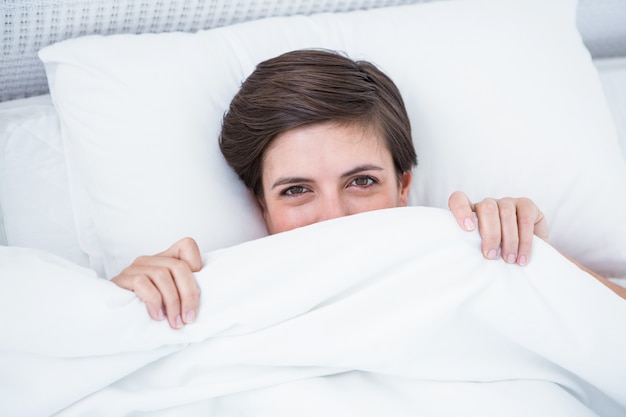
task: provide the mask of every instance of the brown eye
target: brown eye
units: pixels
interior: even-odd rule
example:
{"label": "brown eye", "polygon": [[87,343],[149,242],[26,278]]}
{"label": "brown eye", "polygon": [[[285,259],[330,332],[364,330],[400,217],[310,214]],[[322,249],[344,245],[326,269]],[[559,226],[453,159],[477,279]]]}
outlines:
{"label": "brown eye", "polygon": [[284,191],[283,192],[284,195],[295,195],[302,194],[308,191],[305,187],[301,186],[293,186],[288,188]]}
{"label": "brown eye", "polygon": [[373,178],[368,176],[363,176],[365,177],[358,177],[353,180],[351,184],[352,185],[360,187],[366,187],[370,186],[376,182]]}

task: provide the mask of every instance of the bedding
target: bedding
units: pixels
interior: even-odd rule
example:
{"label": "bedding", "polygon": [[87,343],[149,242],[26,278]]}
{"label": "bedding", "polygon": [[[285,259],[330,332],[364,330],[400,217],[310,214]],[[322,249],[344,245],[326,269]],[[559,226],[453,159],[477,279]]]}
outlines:
{"label": "bedding", "polygon": [[257,416],[435,415],[440,416],[623,416],[626,411],[626,355],[626,303],[539,239],[534,243],[533,262],[526,267],[485,260],[480,254],[478,234],[461,231],[447,209],[409,207],[376,211],[328,221],[205,254],[205,267],[195,275],[203,293],[198,321],[176,332],[164,322],[150,321],[141,301],[93,272],[45,252],[9,247],[0,247],[0,276],[12,278],[0,280],[1,315],[12,319],[0,321],[0,386],[3,392],[1,415],[212,416],[252,415]]}
{"label": "bedding", "polygon": [[[41,249],[65,258],[83,266],[89,266],[89,259],[79,246],[74,220],[58,116],[51,103],[50,96],[45,95],[0,104],[0,142],[2,150],[0,157],[2,171],[0,175],[0,244]],[[623,154],[626,160],[626,58],[594,59],[606,98],[617,128]],[[9,230],[2,234],[2,218],[9,226]],[[617,281],[626,285],[625,277]]]}
{"label": "bedding", "polygon": [[0,244],[45,250],[73,261],[81,265],[88,266],[89,260],[78,244],[67,175],[67,170],[58,116],[51,103],[49,95],[46,95],[0,104]]}
{"label": "bedding", "polygon": [[624,58],[614,58],[598,60],[595,62],[607,100],[610,105],[611,113],[615,122],[624,158],[626,159],[626,57]]}
{"label": "bedding", "polygon": [[[626,60],[596,58],[624,51],[625,37],[607,39],[605,30],[622,31],[623,1],[455,0],[354,12],[271,18],[194,33],[195,28],[218,26],[268,15],[356,8],[415,2],[402,0],[330,2],[232,1],[105,1],[4,2],[3,60],[0,64],[0,100],[49,90],[41,67],[45,63],[51,94],[0,103],[0,315],[0,416],[350,416],[624,416],[626,412],[626,304],[620,298],[538,238],[526,268],[481,258],[479,235],[461,231],[444,205],[450,190],[462,189],[475,199],[512,193],[532,197],[548,216],[552,245],[626,286],[626,98]],[[215,141],[223,111],[243,79],[259,61],[291,48],[327,47],[375,62],[399,84],[410,112],[419,160],[410,207],[377,211],[325,222],[267,237],[256,204],[221,158]],[[202,292],[198,321],[177,331],[150,319],[141,300],[106,280],[138,255],[160,251],[185,234],[200,241],[205,267],[195,275]],[[92,33],[107,34],[68,40],[44,49],[35,65],[34,51],[45,43]]]}
{"label": "bedding", "polygon": [[60,119],[79,244],[98,273],[111,278],[139,255],[158,252],[183,236],[193,236],[205,252],[265,235],[264,226],[256,205],[221,157],[216,141],[222,115],[241,82],[257,62],[293,48],[322,47],[345,51],[353,57],[370,59],[381,66],[399,85],[410,113],[419,161],[411,191],[411,204],[444,207],[451,192],[461,189],[475,201],[488,196],[527,196],[534,200],[550,220],[551,241],[562,251],[606,276],[626,276],[626,180],[626,165],[619,147],[616,130],[594,66],[575,26],[576,1],[564,0],[551,2],[463,0],[393,7],[354,12],[265,19],[192,34],[176,33],[84,37],[55,44],[40,51],[49,78],[52,99]]}

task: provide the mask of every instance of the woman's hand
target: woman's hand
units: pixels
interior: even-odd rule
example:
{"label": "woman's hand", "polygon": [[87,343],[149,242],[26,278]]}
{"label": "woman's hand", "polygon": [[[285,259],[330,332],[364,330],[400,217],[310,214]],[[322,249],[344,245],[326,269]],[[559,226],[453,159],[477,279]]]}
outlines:
{"label": "woman's hand", "polygon": [[471,203],[469,199],[464,193],[457,191],[450,196],[448,205],[461,227],[468,231],[476,229],[473,212],[477,214],[479,232],[482,238],[482,254],[489,259],[496,259],[501,248],[501,256],[506,262],[524,265],[528,263],[530,255],[533,234],[547,241],[548,233],[547,223],[542,212],[529,198],[505,198],[499,199],[487,198],[476,204]]}
{"label": "woman's hand", "polygon": [[177,329],[193,322],[198,315],[199,295],[199,288],[192,273],[199,271],[202,267],[201,255],[198,246],[192,238],[183,238],[166,250],[153,256],[142,256],[138,258],[127,268],[111,280],[121,287],[135,292],[140,299],[145,302],[149,315],[156,320],[161,320],[167,317],[170,327]]}

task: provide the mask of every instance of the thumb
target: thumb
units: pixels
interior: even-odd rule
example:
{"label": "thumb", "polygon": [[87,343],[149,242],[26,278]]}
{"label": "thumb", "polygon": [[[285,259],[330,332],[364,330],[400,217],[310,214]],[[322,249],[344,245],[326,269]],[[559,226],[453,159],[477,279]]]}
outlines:
{"label": "thumb", "polygon": [[460,191],[455,191],[450,196],[448,202],[448,206],[459,224],[464,230],[471,231],[475,229],[474,212],[475,208],[466,194]]}

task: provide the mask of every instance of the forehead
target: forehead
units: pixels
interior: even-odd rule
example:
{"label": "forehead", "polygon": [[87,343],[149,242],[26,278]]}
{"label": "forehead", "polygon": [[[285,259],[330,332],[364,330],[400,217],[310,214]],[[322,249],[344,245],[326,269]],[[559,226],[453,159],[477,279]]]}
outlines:
{"label": "forehead", "polygon": [[348,150],[356,154],[379,153],[389,152],[384,139],[377,129],[369,125],[358,123],[325,122],[297,127],[284,132],[275,137],[264,153],[264,160],[269,161],[286,153],[295,152],[302,152],[301,158],[305,160],[315,157],[331,156],[335,153]]}
{"label": "forehead", "polygon": [[358,125],[329,123],[304,126],[290,130],[276,137],[265,153],[263,161],[261,177],[262,187],[268,186],[274,182],[288,178],[298,178],[310,181],[335,181],[358,167],[369,166],[375,166],[385,171],[395,172],[392,156],[380,135],[373,129],[364,128]]}

